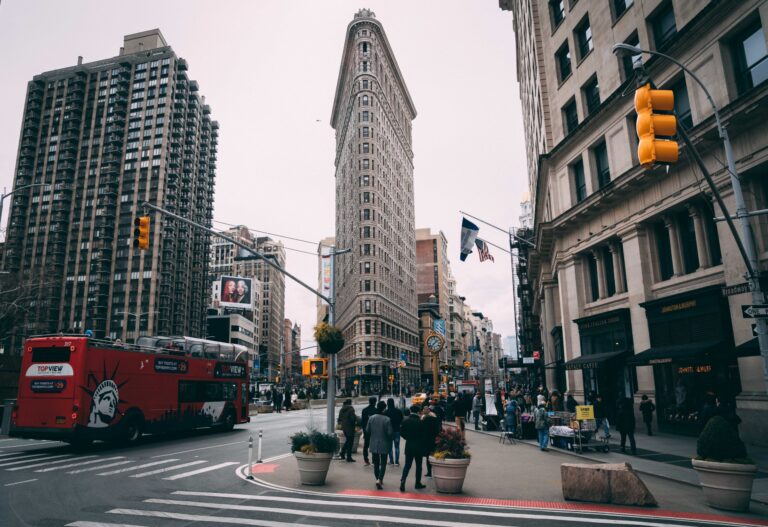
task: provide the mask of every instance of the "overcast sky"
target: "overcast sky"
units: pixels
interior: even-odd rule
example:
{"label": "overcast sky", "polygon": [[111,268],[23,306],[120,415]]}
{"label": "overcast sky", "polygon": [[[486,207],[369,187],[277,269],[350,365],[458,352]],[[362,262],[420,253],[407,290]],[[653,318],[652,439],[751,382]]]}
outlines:
{"label": "overcast sky", "polygon": [[[12,187],[27,82],[44,71],[75,65],[79,54],[88,62],[117,56],[124,35],[159,27],[170,46],[189,63],[189,78],[197,80],[220,127],[214,221],[248,225],[251,229],[315,241],[334,234],[334,132],[329,123],[347,25],[360,8],[372,8],[385,30],[418,113],[413,125],[416,227],[445,232],[451,264],[460,292],[471,306],[492,319],[496,333],[514,335],[510,261],[508,255],[491,247],[496,262],[479,262],[475,253],[465,262],[458,261],[461,209],[504,228],[518,224],[520,198],[526,193],[524,138],[516,73],[511,12],[499,10],[498,0],[278,0],[206,1],[4,0],[0,5],[0,187]],[[302,326],[304,345],[309,345],[315,320],[315,297],[288,279],[285,315]],[[314,286],[317,281],[317,257],[289,249],[316,252],[316,245],[285,239],[288,270]],[[481,225],[480,236],[504,247],[505,234]]]}

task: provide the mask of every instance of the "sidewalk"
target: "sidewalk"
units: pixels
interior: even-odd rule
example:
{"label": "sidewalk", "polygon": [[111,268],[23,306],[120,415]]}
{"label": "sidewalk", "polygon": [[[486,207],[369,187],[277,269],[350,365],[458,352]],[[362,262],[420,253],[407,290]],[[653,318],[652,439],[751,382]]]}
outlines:
{"label": "sidewalk", "polygon": [[[415,491],[413,469],[409,476],[405,495],[398,491],[402,466],[389,465],[384,480],[384,491],[376,491],[372,466],[364,466],[361,450],[355,455],[356,463],[333,460],[325,486],[321,487],[300,486],[296,461],[291,455],[268,463],[254,465],[252,472],[258,481],[271,485],[310,492],[433,500],[467,501],[475,503],[494,504],[494,500],[511,500],[527,502],[533,507],[544,507],[556,504],[566,507],[576,502],[567,502],[563,499],[560,475],[560,464],[576,462],[571,454],[554,448],[545,453],[523,441],[513,445],[499,443],[498,434],[467,432],[467,439],[472,457],[461,498],[452,498],[437,494],[431,479],[424,478],[427,489]],[[650,513],[665,510],[687,513],[723,514],[706,506],[699,487],[644,473],[640,476],[659,502],[659,508],[633,509]],[[768,513],[768,506],[754,502],[750,514],[727,514],[751,519],[765,518]],[[580,456],[585,463],[608,462],[623,462],[627,457],[611,453],[594,460],[587,456]],[[636,461],[664,466],[660,463],[632,458],[627,460],[635,467]],[[401,451],[401,464],[405,460]]]}

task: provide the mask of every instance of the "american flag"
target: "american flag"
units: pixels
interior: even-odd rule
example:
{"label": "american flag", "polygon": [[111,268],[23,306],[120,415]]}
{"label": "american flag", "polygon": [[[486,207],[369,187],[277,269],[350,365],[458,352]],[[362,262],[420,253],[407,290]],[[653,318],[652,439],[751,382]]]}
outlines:
{"label": "american flag", "polygon": [[495,262],[494,257],[490,254],[488,246],[484,241],[480,239],[476,239],[475,242],[477,248],[480,261],[481,262],[486,260],[490,260],[491,262]]}

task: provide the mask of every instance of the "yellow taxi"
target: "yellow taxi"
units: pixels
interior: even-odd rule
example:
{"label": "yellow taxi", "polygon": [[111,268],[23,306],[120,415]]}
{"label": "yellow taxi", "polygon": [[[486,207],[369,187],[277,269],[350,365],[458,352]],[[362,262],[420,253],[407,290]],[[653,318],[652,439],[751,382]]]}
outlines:
{"label": "yellow taxi", "polygon": [[421,392],[423,393],[417,393],[413,396],[412,397],[412,401],[411,401],[413,405],[423,405],[424,403],[428,398],[428,394]]}

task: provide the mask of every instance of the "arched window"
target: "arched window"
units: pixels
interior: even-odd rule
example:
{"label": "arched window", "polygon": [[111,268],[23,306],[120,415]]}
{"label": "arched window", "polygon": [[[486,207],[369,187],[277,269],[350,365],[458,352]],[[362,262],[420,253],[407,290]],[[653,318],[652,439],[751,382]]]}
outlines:
{"label": "arched window", "polygon": [[364,106],[368,106],[369,104],[369,98],[367,95],[363,95],[362,98],[362,105]]}

